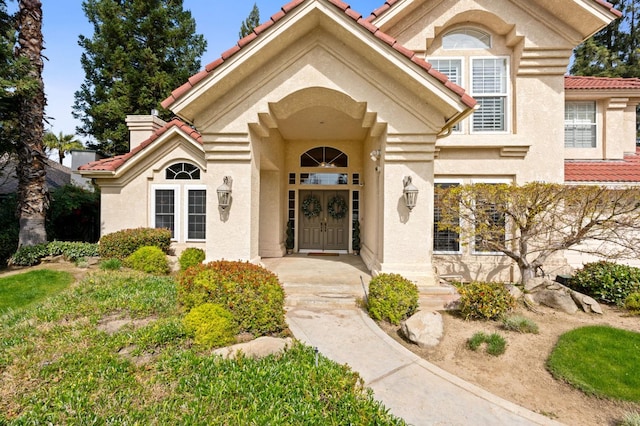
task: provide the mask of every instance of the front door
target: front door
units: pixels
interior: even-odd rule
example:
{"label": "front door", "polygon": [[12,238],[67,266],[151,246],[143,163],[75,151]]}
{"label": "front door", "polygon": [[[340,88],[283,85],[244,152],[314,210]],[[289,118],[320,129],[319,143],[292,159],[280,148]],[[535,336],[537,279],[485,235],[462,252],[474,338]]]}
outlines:
{"label": "front door", "polygon": [[320,190],[300,190],[300,210],[299,214],[301,225],[299,233],[299,250],[336,251],[346,251],[349,247],[349,207],[349,191]]}

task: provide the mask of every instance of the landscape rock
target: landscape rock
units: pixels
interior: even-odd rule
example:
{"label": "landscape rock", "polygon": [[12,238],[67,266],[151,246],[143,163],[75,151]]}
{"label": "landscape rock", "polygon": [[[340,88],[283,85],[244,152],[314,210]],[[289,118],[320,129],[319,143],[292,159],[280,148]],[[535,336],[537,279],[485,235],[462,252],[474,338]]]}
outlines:
{"label": "landscape rock", "polygon": [[506,288],[512,296],[513,297],[517,300],[521,298],[523,294],[523,292],[517,286],[510,284],[509,284],[505,286]]}
{"label": "landscape rock", "polygon": [[550,284],[553,284],[553,282],[547,278],[543,277],[535,277],[527,280],[524,285],[525,292],[532,292],[538,289],[543,288]]}
{"label": "landscape rock", "polygon": [[602,309],[597,301],[591,297],[583,294],[574,290],[570,290],[570,294],[577,305],[582,308],[583,311],[587,313],[594,313],[602,315],[603,313]]}
{"label": "landscape rock", "polygon": [[430,347],[434,347],[438,345],[443,336],[443,321],[440,313],[433,311],[418,311],[417,313],[401,323],[401,333],[410,341],[423,348]]}
{"label": "landscape rock", "polygon": [[214,354],[222,356],[225,359],[234,359],[240,354],[241,354],[249,358],[263,358],[269,355],[279,353],[292,346],[293,340],[290,338],[279,338],[264,336],[251,341],[217,349],[213,351]]}
{"label": "landscape rock", "polygon": [[578,310],[577,306],[568,290],[559,285],[549,286],[541,290],[535,291],[532,295],[533,299],[538,303],[561,311],[570,314],[575,314]]}

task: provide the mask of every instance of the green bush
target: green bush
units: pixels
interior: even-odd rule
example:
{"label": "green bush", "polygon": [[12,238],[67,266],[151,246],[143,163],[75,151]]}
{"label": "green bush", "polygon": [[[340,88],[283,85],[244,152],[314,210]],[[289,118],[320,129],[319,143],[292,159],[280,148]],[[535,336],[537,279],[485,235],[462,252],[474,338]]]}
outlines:
{"label": "green bush", "polygon": [[237,327],[232,313],[219,305],[211,303],[205,303],[192,309],[185,317],[183,323],[186,331],[189,336],[194,337],[194,342],[207,348],[225,346],[234,342],[237,331]]}
{"label": "green bush", "polygon": [[68,184],[51,191],[51,205],[47,212],[46,225],[47,238],[68,241],[79,241],[96,242],[99,236],[100,222],[100,192],[96,188],[89,190],[74,184]]}
{"label": "green bush", "polygon": [[538,326],[536,323],[529,319],[520,315],[515,315],[503,318],[502,323],[504,329],[511,331],[516,331],[522,333],[527,333],[538,334],[539,330]]}
{"label": "green bush", "polygon": [[286,328],[284,316],[284,291],[277,277],[269,271],[259,266],[246,262],[226,261],[222,260],[193,266],[180,274],[178,289],[178,300],[185,308],[190,309],[204,303],[214,303],[223,306],[232,313],[241,331],[245,331],[257,336],[280,332]]}
{"label": "green bush", "polygon": [[168,254],[171,242],[171,231],[167,229],[143,228],[138,228],[134,229],[126,229],[105,235],[100,239],[99,250],[100,257],[107,258],[114,258],[123,259],[129,256],[139,248],[147,246],[155,246],[160,248],[164,252]]}
{"label": "green bush", "polygon": [[11,258],[9,263],[13,265],[24,266],[31,266],[39,263],[42,258],[48,256],[58,256],[62,255],[66,259],[74,262],[81,258],[98,256],[97,244],[81,242],[72,242],[54,241],[49,243],[44,243],[31,246],[25,246],[18,249]]}
{"label": "green bush", "polygon": [[49,253],[47,247],[47,242],[42,244],[38,244],[31,246],[24,246],[20,248],[13,254],[9,260],[9,265],[26,266],[31,266],[40,263],[40,259],[47,256]]}
{"label": "green bush", "polygon": [[496,333],[492,333],[490,336],[482,332],[476,332],[471,338],[467,340],[467,345],[471,350],[476,351],[484,344],[486,344],[486,352],[491,355],[496,356],[500,355],[504,353],[506,349],[506,341],[503,337]]}
{"label": "green bush", "polygon": [[15,193],[7,196],[0,198],[0,268],[4,268],[7,264],[8,261],[18,248],[19,226],[19,222],[16,216],[17,203]]}
{"label": "green bush", "polygon": [[514,309],[516,305],[516,301],[504,285],[500,283],[482,282],[474,282],[461,286],[457,289],[460,295],[460,311],[462,316],[466,319],[499,319]]}
{"label": "green bush", "polygon": [[631,312],[632,314],[636,315],[640,315],[640,292],[636,292],[629,294],[626,298],[624,302],[624,308]]}
{"label": "green bush", "polygon": [[204,261],[206,256],[204,250],[197,248],[190,247],[184,250],[181,254],[179,258],[180,269],[183,271],[192,266],[200,264]]}
{"label": "green bush", "polygon": [[394,274],[382,273],[371,279],[369,286],[368,303],[367,305],[369,314],[374,320],[384,320],[396,325],[402,320],[409,317],[415,313],[418,307],[418,301],[419,293],[416,285],[407,279],[398,274]]}
{"label": "green bush", "polygon": [[138,249],[124,260],[124,266],[140,271],[157,275],[162,274],[168,274],[170,270],[166,254],[159,248],[155,246],[146,246]]}
{"label": "green bush", "polygon": [[629,294],[640,291],[640,268],[604,261],[600,261],[586,264],[574,274],[568,284],[572,289],[586,294],[604,302],[621,305]]}

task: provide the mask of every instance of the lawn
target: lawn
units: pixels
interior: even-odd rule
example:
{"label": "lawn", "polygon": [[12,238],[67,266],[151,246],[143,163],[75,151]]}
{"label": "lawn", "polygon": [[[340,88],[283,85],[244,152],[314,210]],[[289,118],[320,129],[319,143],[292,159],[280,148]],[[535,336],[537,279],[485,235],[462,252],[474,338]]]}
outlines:
{"label": "lawn", "polygon": [[0,278],[0,313],[7,311],[9,309],[17,309],[25,307],[32,303],[38,302],[57,293],[66,288],[73,282],[73,276],[69,273],[42,269],[11,276]]}
{"label": "lawn", "polygon": [[[282,354],[258,360],[243,358],[237,361],[222,360],[197,347],[186,335],[182,323],[183,314],[176,303],[176,284],[171,277],[151,277],[140,273],[104,271],[90,275],[77,285],[19,311],[10,311],[0,317],[0,375],[11,380],[0,380],[0,424],[174,424],[277,425],[310,424],[334,425],[355,424],[400,425],[403,421],[391,415],[362,384],[360,377],[346,366],[336,364],[321,355],[317,358],[312,348],[298,344]],[[138,320],[110,334],[101,327],[107,317]]]}
{"label": "lawn", "polygon": [[548,360],[548,367],[554,376],[569,383],[590,394],[628,401],[640,402],[640,333],[604,326],[588,326],[573,330],[562,335]]}

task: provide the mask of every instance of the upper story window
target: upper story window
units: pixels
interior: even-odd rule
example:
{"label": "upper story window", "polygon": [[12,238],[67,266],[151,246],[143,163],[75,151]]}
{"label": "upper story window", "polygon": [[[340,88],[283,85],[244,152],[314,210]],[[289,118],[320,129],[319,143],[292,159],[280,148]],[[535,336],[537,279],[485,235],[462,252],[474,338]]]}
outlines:
{"label": "upper story window", "polygon": [[327,168],[342,167],[348,167],[348,156],[343,152],[334,148],[324,146],[326,147],[318,147],[310,149],[301,155],[300,160],[300,167],[323,167]]}
{"label": "upper story window", "polygon": [[200,179],[200,169],[196,166],[192,164],[188,163],[177,163],[168,167],[165,171],[165,176],[167,180],[196,180]]}
{"label": "upper story window", "polygon": [[442,45],[445,50],[479,49],[487,49],[491,48],[491,37],[489,34],[479,30],[471,28],[462,28],[450,32],[443,36]]}
{"label": "upper story window", "polygon": [[591,148],[596,147],[596,107],[595,102],[567,102],[565,105],[565,147],[570,148]]}
{"label": "upper story window", "polygon": [[[453,82],[468,89],[470,93],[478,102],[479,106],[470,120],[469,133],[494,133],[507,132],[509,128],[508,120],[509,102],[509,59],[505,56],[492,55],[486,50],[491,49],[491,36],[483,31],[471,28],[453,30],[442,37],[442,46],[444,50],[466,50],[458,57],[441,57],[427,58],[433,68],[444,74]],[[453,131],[462,131],[462,127],[456,127]]]}

